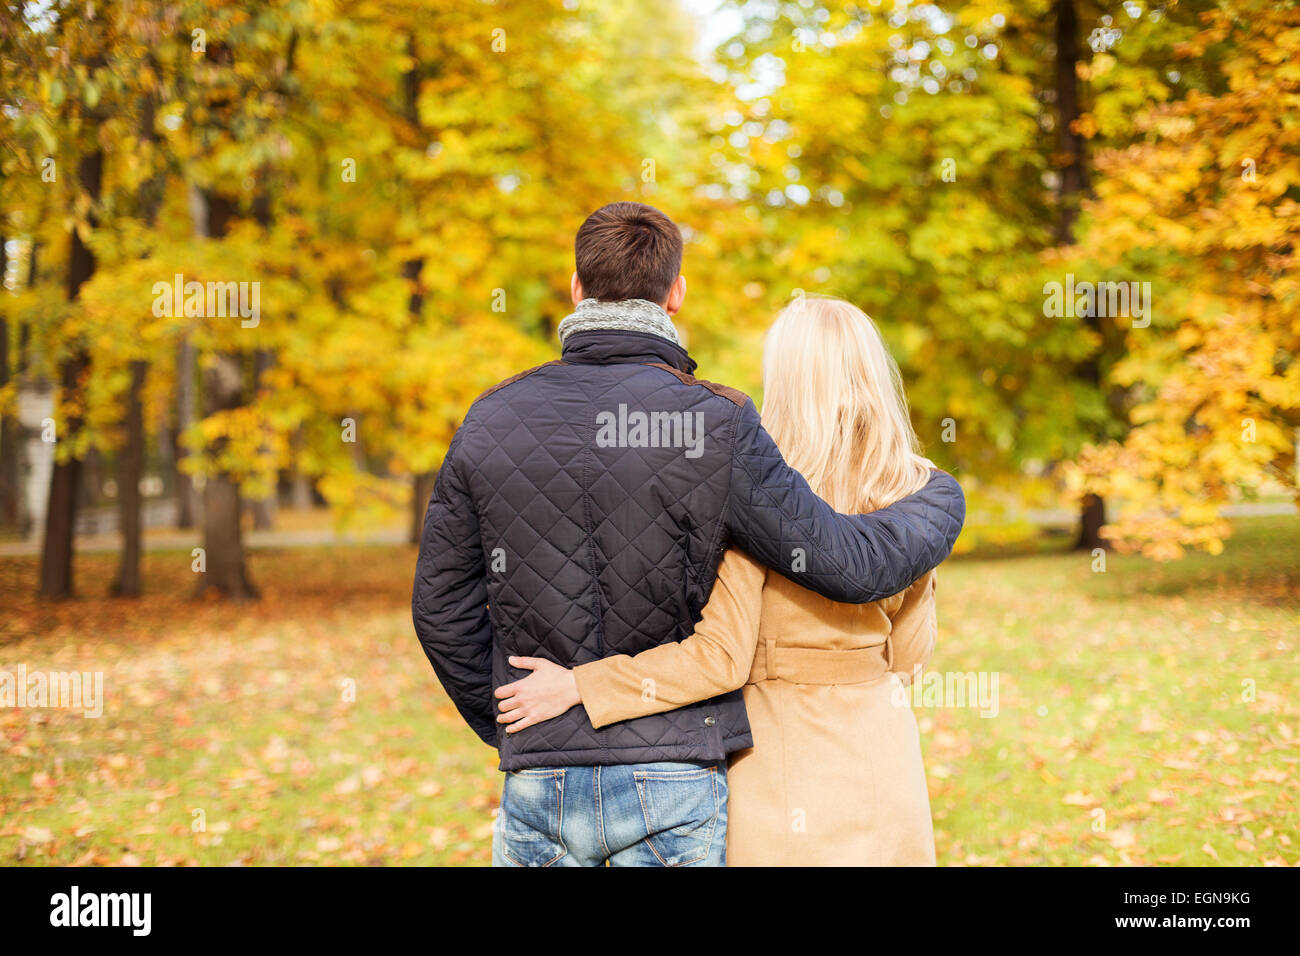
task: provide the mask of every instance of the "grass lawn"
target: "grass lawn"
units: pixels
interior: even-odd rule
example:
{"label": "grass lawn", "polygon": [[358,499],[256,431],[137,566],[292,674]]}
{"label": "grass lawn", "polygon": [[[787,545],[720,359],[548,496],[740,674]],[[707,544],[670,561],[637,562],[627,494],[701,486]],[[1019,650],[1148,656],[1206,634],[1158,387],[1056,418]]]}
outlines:
{"label": "grass lawn", "polygon": [[[0,559],[0,671],[102,671],[107,702],[99,719],[53,709],[0,708],[0,864],[480,864],[488,862],[491,822],[500,786],[493,753],[465,727],[436,684],[411,629],[408,606],[414,550],[382,547],[257,551],[250,567],[265,596],[255,606],[189,602],[189,553],[150,553],[144,564],[150,595],[137,602],[103,599],[115,560],[108,554],[78,559],[80,600],[53,606],[31,600],[36,558]],[[940,639],[933,671],[997,673],[997,716],[982,717],[977,707],[918,706],[941,864],[1295,864],[1300,861],[1300,518],[1244,519],[1224,554],[1164,565],[1111,555],[1102,574],[1087,555],[1041,554],[956,558],[940,572]]]}

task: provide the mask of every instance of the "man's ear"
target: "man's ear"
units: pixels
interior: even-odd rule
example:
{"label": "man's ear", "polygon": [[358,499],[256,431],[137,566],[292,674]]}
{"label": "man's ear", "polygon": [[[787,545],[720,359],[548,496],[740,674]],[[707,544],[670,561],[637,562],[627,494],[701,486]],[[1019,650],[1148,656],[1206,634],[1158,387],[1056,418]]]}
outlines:
{"label": "man's ear", "polygon": [[671,316],[676,314],[680,309],[683,303],[686,292],[686,280],[684,276],[679,274],[670,288],[668,296],[663,309]]}
{"label": "man's ear", "polygon": [[583,288],[576,271],[571,275],[571,301],[575,307],[583,300],[584,296]]}

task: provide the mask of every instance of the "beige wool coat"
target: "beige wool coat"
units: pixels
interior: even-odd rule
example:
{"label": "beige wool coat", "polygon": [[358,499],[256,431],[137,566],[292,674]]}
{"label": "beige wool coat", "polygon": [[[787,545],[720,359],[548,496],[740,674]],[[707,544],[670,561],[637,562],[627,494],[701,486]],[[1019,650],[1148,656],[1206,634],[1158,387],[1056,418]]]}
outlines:
{"label": "beige wool coat", "polygon": [[930,658],[936,636],[935,573],[931,571],[902,593],[868,606],[838,604],[798,586],[733,548],[723,559],[713,593],[692,636],[633,656],[615,656],[574,669],[583,704],[596,727],[706,699],[742,686],[755,746],[730,756],[727,865],[935,865],[931,817],[917,725],[903,687]]}

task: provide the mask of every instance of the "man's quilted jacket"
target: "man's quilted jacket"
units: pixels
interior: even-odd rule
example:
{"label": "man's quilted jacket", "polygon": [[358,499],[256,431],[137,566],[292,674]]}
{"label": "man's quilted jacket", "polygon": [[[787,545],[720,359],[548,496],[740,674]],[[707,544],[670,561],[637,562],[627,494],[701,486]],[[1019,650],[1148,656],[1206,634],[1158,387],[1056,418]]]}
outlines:
{"label": "man's quilted jacket", "polygon": [[537,656],[572,667],[614,654],[632,654],[691,634],[711,591],[724,548],[736,545],[779,572],[836,601],[866,603],[897,593],[948,556],[964,519],[964,498],[955,480],[939,471],[922,491],[872,515],[846,516],[835,513],[784,460],[761,424],[755,405],[740,392],[692,378],[695,365],[684,350],[658,335],[600,330],[569,335],[560,360],[515,376],[479,396],[450,444],[428,507],[413,591],[414,627],[441,683],[465,719],[484,741],[499,747],[502,770],[542,766],[623,764],[672,760],[714,760],[753,744],[740,693],[594,730],[581,707],[512,735],[496,722],[494,688],[527,675],[506,663],[509,655]]}

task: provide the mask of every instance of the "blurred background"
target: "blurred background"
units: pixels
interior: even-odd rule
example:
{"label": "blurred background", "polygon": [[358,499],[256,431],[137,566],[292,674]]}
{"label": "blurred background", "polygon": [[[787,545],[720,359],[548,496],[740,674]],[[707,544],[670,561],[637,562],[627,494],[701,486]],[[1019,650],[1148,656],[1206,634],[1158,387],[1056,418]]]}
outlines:
{"label": "blurred background", "polygon": [[[918,701],[941,863],[1293,864],[1298,861],[1296,651],[1300,606],[1296,452],[1300,426],[1296,241],[1300,228],[1300,8],[1271,0],[979,0],[967,3],[665,0],[286,0],[264,3],[31,1],[0,9],[0,749],[0,861],[35,863],[484,863],[499,783],[493,755],[459,722],[418,649],[407,610],[415,540],[441,456],[472,398],[499,379],[556,356],[578,224],[600,204],[628,198],[658,206],[682,226],[689,293],[677,323],[704,376],[760,395],[762,335],[780,307],[804,292],[843,295],[875,318],[898,360],[924,451],[963,482],[971,512],[956,558],[941,573],[939,671],[1001,675],[998,715]],[[18,669],[103,675],[103,715],[21,703]]]}

